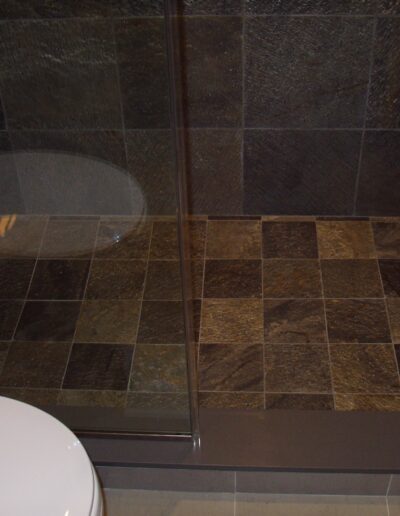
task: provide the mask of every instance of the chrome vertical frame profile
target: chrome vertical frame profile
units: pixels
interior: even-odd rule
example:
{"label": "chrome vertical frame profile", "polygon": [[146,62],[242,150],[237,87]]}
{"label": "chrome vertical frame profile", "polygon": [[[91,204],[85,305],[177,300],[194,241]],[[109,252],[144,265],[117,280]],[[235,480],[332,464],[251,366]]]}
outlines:
{"label": "chrome vertical frame profile", "polygon": [[173,150],[175,170],[177,201],[177,212],[178,234],[181,270],[186,353],[191,426],[194,445],[199,447],[200,441],[199,414],[195,346],[195,341],[193,325],[192,288],[190,260],[190,241],[187,178],[187,157],[186,152],[183,101],[184,86],[183,67],[183,56],[181,48],[182,41],[181,19],[178,15],[178,8],[179,0],[164,0],[168,69],[170,108],[170,125],[173,138]]}

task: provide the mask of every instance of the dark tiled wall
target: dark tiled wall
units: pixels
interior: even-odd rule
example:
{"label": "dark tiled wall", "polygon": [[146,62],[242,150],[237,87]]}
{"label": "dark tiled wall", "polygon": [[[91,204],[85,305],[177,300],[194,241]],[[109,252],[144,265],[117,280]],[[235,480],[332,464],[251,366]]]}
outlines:
{"label": "dark tiled wall", "polygon": [[[223,215],[258,214],[400,215],[399,161],[400,89],[400,0],[181,0],[180,11],[182,17],[186,116],[188,131],[190,199],[193,213]],[[146,198],[148,213],[173,214],[175,203],[168,110],[167,59],[164,42],[163,0],[64,1],[5,0],[0,7],[0,75],[2,150],[47,150],[85,154],[130,171],[121,181],[122,190],[128,191],[131,177],[140,184]],[[37,206],[20,191],[17,177],[31,193],[35,188],[30,168],[9,162],[1,174],[7,181],[0,181],[0,195],[7,198],[0,211],[45,211],[50,203],[46,199]],[[122,196],[117,213],[136,213],[132,198]],[[93,187],[93,176],[80,181],[88,193]],[[39,184],[48,184],[48,178],[39,174]],[[110,213],[110,205],[95,208]]]}

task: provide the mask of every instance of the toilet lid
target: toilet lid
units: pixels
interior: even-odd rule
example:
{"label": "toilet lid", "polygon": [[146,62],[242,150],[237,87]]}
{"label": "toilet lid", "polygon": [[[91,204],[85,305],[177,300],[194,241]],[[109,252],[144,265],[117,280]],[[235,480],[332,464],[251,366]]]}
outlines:
{"label": "toilet lid", "polygon": [[82,445],[75,435],[55,418],[38,409],[27,404],[0,396],[0,510],[2,514],[9,516],[86,516],[90,514],[94,489],[94,481],[91,463]]}

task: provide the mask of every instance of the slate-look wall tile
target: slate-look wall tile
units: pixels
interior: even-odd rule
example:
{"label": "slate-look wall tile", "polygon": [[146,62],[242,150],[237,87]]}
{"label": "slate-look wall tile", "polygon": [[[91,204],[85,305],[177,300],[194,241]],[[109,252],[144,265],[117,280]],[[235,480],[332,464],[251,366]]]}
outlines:
{"label": "slate-look wall tile", "polygon": [[[0,134],[0,214],[19,213],[24,213],[25,210],[20,188],[17,172],[11,152],[11,146],[8,133],[3,130]],[[4,128],[4,123],[2,107],[0,101],[0,127]]]}
{"label": "slate-look wall tile", "polygon": [[373,25],[372,20],[359,18],[295,17],[260,17],[246,19],[245,51],[246,55],[245,88],[245,115],[246,125],[252,127],[362,127],[368,82],[369,62]]}
{"label": "slate-look wall tile", "polygon": [[353,131],[281,131],[246,130],[244,150],[244,213],[265,214],[301,215],[312,214],[331,215],[352,213],[354,194],[361,140],[361,133]]}
{"label": "slate-look wall tile", "polygon": [[252,15],[259,14],[302,14],[306,15],[310,14],[335,15],[357,14],[362,15],[385,14],[394,14],[400,12],[400,4],[395,0],[312,0],[245,0],[245,12]]}

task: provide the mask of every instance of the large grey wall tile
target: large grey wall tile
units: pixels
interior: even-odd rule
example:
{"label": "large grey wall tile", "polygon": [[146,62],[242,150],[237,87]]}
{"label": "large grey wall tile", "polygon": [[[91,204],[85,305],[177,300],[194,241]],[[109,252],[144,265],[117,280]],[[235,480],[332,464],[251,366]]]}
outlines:
{"label": "large grey wall tile", "polygon": [[185,15],[240,15],[242,11],[241,0],[184,0],[180,9],[181,13]]}
{"label": "large grey wall tile", "polygon": [[185,43],[183,54],[183,71],[185,83],[185,102],[187,122],[190,127],[234,127],[241,126],[242,114],[242,64],[241,60],[242,32],[242,21],[240,17],[197,17],[185,19],[183,36]]}
{"label": "large grey wall tile", "polygon": [[394,14],[400,12],[400,3],[396,0],[271,0],[267,1],[263,0],[245,0],[245,9],[247,14],[278,14],[282,15],[287,14],[321,14],[325,15],[356,14],[364,15],[383,14]]}
{"label": "large grey wall tile", "polygon": [[400,128],[400,18],[380,18],[377,23],[376,37],[374,51],[374,63],[372,71],[370,93],[368,101],[367,123],[368,127]]}
{"label": "large grey wall tile", "polygon": [[357,214],[362,215],[374,215],[378,216],[399,215],[400,211],[400,189],[398,188],[400,173],[399,162],[400,164],[400,133],[393,131],[368,131],[365,137],[361,167],[359,187],[356,209]]}
{"label": "large grey wall tile", "polygon": [[361,133],[354,131],[280,131],[246,130],[245,135],[244,158],[244,214],[322,214],[326,215],[343,214],[351,214],[360,147]]}
{"label": "large grey wall tile", "polygon": [[148,214],[165,215],[169,214],[174,215],[176,208],[175,173],[173,154],[173,141],[171,131],[167,130],[144,130],[140,131],[127,131],[127,138],[128,168],[134,182],[135,180],[141,189],[145,198]]}
{"label": "large grey wall tile", "polygon": [[133,18],[116,21],[115,29],[122,99],[126,128],[169,128],[169,98],[167,74],[167,61],[164,30],[164,21],[160,18]]}
{"label": "large grey wall tile", "polygon": [[13,129],[42,129],[117,128],[121,126],[120,104],[114,57],[114,49],[109,22],[99,20],[74,20],[8,22],[0,25],[0,79],[3,102],[7,114],[8,128]]}
{"label": "large grey wall tile", "polygon": [[3,0],[0,4],[0,19],[14,19],[23,18],[27,19],[42,18],[82,17],[89,16],[106,16],[111,14],[111,5],[117,3],[122,3],[122,0],[87,0],[83,1],[71,0],[65,0],[61,1],[53,0]]}
{"label": "large grey wall tile", "polygon": [[240,214],[242,210],[242,189],[241,152],[242,132],[233,130],[214,129],[210,130],[193,130],[188,132],[189,168],[189,180],[188,185],[190,210],[197,214]]}
{"label": "large grey wall tile", "polygon": [[15,213],[19,214],[25,212],[24,204],[22,198],[17,172],[11,148],[9,137],[6,132],[0,132],[0,214],[8,214]]}
{"label": "large grey wall tile", "polygon": [[368,80],[369,62],[373,25],[371,20],[364,18],[282,17],[247,18],[245,33],[245,118],[247,127],[362,127]]}

